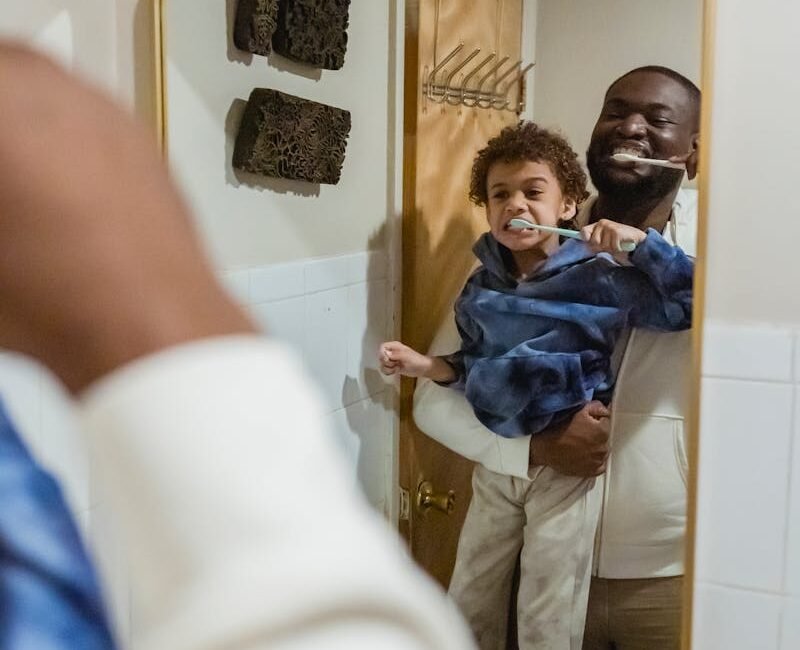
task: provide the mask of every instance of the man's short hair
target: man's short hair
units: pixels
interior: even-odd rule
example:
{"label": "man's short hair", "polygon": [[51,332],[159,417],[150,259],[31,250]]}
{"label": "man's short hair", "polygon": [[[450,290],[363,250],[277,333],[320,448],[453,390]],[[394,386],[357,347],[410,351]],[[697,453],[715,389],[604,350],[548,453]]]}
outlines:
{"label": "man's short hair", "polygon": [[607,87],[609,90],[620,81],[631,75],[644,72],[648,72],[660,74],[673,80],[683,87],[691,101],[699,121],[701,98],[701,91],[693,82],[683,75],[672,69],[664,66],[656,65],[646,65],[630,70],[619,77]]}

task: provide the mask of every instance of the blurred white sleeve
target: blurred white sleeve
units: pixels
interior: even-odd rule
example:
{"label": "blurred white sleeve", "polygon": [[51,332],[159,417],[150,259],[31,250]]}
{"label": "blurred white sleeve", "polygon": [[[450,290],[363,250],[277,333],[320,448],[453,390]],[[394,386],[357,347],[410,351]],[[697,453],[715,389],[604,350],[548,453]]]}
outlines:
{"label": "blurred white sleeve", "polygon": [[258,337],[242,336],[189,343],[131,363],[99,381],[82,398],[81,411],[94,464],[92,477],[124,545],[130,574],[137,646],[148,650],[249,649],[472,649],[468,631],[442,593],[405,555],[398,537],[357,493],[355,482],[324,426],[318,395],[293,356],[279,344]]}
{"label": "blurred white sleeve", "polygon": [[[487,429],[477,418],[462,392],[437,384],[429,379],[418,379],[414,395],[413,416],[417,427],[427,435],[458,454],[481,464],[493,472],[529,479],[529,458],[530,436],[515,438],[504,438]],[[460,338],[453,317],[448,317],[438,331],[429,351],[430,355],[450,354],[460,348]]]}

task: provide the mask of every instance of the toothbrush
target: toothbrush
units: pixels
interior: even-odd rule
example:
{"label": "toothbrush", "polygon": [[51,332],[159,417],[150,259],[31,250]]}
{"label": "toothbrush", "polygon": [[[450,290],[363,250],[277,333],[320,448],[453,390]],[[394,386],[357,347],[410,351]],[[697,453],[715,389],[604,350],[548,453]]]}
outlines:
{"label": "toothbrush", "polygon": [[685,170],[685,164],[681,163],[675,163],[667,160],[639,157],[631,154],[619,152],[612,155],[611,159],[622,162],[631,162],[675,169]]}
{"label": "toothbrush", "polygon": [[[513,229],[523,230],[524,229],[534,229],[563,236],[569,238],[583,240],[582,234],[578,231],[535,224],[524,219],[514,218],[509,221],[509,226]],[[624,241],[620,243],[620,251],[629,253],[635,250],[636,246],[635,242],[631,241]]]}

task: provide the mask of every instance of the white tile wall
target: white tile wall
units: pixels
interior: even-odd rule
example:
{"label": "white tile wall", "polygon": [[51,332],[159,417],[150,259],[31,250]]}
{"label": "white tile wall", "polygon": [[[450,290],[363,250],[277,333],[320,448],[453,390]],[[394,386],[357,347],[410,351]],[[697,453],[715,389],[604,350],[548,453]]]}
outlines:
{"label": "white tile wall", "polygon": [[792,378],[793,354],[793,332],[788,329],[768,327],[730,325],[726,323],[712,322],[704,327],[703,374],[707,376],[789,382]]}
{"label": "white tile wall", "polygon": [[[800,387],[795,387],[795,420],[793,432],[793,439],[791,461],[793,470],[790,482],[789,507],[787,545],[787,551],[794,549],[800,549]],[[800,551],[787,552],[786,580],[785,589],[791,595],[800,599]],[[800,366],[795,366],[799,371]],[[800,643],[795,647],[800,648]]]}
{"label": "white tile wall", "polygon": [[391,401],[388,394],[384,392],[356,402],[333,412],[329,418],[333,432],[340,440],[348,458],[355,468],[355,475],[371,504],[379,511],[388,512],[388,499],[390,495],[387,490],[387,460],[393,456],[393,435]]}
{"label": "white tile wall", "polygon": [[297,349],[327,402],[332,432],[340,442],[369,501],[378,509],[389,514],[392,495],[395,416],[391,403],[392,390],[377,370],[377,346],[392,333],[392,312],[391,287],[387,278],[387,257],[382,251],[376,251],[224,272],[222,281],[269,334],[285,341]]}
{"label": "white tile wall", "polygon": [[330,408],[335,409],[345,406],[343,397],[348,356],[347,344],[348,332],[347,304],[348,292],[347,286],[308,294],[305,299],[305,338],[303,349],[305,363],[311,374],[321,388]]}
{"label": "white tile wall", "polygon": [[294,297],[289,299],[251,305],[250,310],[251,314],[265,332],[282,340],[293,347],[302,357],[306,341],[306,304],[305,297]]}
{"label": "white tile wall", "polygon": [[800,646],[800,599],[796,598],[791,598],[784,602],[783,619],[781,633],[781,639],[780,650],[797,650]]}
{"label": "white tile wall", "polygon": [[696,572],[699,579],[717,583],[775,592],[782,588],[789,474],[789,450],[792,425],[793,391],[791,385],[705,378],[702,387],[703,404],[701,425],[703,453],[700,481],[711,488],[702,492],[702,531],[697,541],[699,550],[706,559]]}
{"label": "white tile wall", "polygon": [[780,598],[774,595],[729,589],[709,584],[700,584],[696,590],[694,615],[695,623],[692,638],[693,642],[692,647],[696,650],[777,650],[780,632],[781,610]]}
{"label": "white tile wall", "polygon": [[705,326],[703,353],[695,591],[693,642],[694,649],[793,650],[800,648],[800,352],[800,330],[762,325],[709,322]]}

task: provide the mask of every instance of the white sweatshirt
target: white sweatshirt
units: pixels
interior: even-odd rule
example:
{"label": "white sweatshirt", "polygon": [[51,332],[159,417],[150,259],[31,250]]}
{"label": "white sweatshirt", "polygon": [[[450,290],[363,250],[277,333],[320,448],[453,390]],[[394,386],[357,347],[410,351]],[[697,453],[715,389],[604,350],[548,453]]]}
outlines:
{"label": "white sweatshirt", "polygon": [[115,528],[124,539],[131,580],[133,610],[137,613],[137,646],[151,650],[246,649],[472,649],[468,631],[440,591],[401,550],[401,541],[355,491],[354,481],[325,427],[318,397],[295,359],[283,347],[258,336],[212,339],[176,347],[125,366],[91,387],[81,400],[81,412],[95,468],[93,479],[109,508]]}

